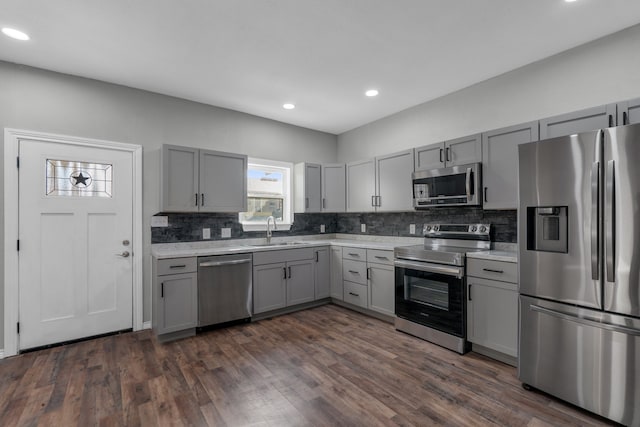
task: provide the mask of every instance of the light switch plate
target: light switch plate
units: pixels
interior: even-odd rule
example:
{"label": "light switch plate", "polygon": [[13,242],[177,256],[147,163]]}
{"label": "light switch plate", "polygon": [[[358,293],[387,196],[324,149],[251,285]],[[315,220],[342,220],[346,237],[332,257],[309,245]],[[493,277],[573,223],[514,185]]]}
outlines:
{"label": "light switch plate", "polygon": [[151,219],[151,227],[168,227],[168,216],[152,216]]}
{"label": "light switch plate", "polygon": [[366,224],[361,224],[361,232],[364,233],[366,232]]}
{"label": "light switch plate", "polygon": [[208,240],[206,239],[211,239],[211,232],[210,228],[203,228],[203,239]]}
{"label": "light switch plate", "polygon": [[230,238],[231,236],[231,228],[221,228],[221,238]]}
{"label": "light switch plate", "polygon": [[322,224],[320,226],[320,233],[325,233],[325,226],[326,225]]}
{"label": "light switch plate", "polygon": [[409,231],[409,233],[413,235],[414,234],[416,233],[416,229],[415,224],[410,224]]}

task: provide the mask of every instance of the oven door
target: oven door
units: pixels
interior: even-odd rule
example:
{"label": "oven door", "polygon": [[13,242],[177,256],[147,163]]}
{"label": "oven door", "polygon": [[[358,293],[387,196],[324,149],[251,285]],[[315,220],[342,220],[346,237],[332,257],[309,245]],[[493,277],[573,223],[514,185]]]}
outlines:
{"label": "oven door", "polygon": [[453,266],[395,259],[395,308],[397,316],[462,338],[466,337],[466,307],[464,267]]}

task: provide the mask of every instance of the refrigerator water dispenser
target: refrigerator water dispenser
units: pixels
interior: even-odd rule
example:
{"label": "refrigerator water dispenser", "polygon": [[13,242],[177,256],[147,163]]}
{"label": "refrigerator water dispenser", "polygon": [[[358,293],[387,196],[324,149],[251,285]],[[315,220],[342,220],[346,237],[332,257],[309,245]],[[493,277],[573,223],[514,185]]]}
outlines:
{"label": "refrigerator water dispenser", "polygon": [[567,206],[552,206],[550,207],[527,207],[527,249],[532,250],[545,252],[568,253],[567,219]]}

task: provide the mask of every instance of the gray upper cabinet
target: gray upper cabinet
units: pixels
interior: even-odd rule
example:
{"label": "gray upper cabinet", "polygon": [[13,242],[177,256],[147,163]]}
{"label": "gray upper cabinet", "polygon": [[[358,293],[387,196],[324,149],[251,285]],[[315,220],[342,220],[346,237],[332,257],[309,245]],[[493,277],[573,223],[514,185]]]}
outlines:
{"label": "gray upper cabinet", "polygon": [[167,212],[173,211],[186,212],[197,212],[199,209],[199,149],[177,146],[163,145],[162,158],[162,211]]}
{"label": "gray upper cabinet", "polygon": [[616,104],[608,104],[602,106],[591,108],[539,120],[540,140],[591,131],[616,125]]}
{"label": "gray upper cabinet", "polygon": [[517,145],[538,140],[538,122],[534,121],[491,131],[482,134],[483,181],[484,191],[483,209],[516,209],[518,204],[518,152]]}
{"label": "gray upper cabinet", "polygon": [[375,199],[375,163],[373,158],[366,160],[346,163],[347,204],[347,212],[371,212],[375,210],[374,197]]}
{"label": "gray upper cabinet", "polygon": [[162,211],[169,212],[240,212],[247,210],[247,156],[238,154],[196,149],[187,147],[168,145],[163,145],[162,160]]}
{"label": "gray upper cabinet", "polygon": [[376,196],[374,199],[377,211],[408,211],[413,210],[412,175],[414,162],[414,151],[411,149],[375,158],[376,188]]}
{"label": "gray upper cabinet", "polygon": [[399,152],[366,160],[346,164],[347,176],[347,211],[351,212],[396,211],[405,211],[413,209],[412,201],[412,175],[414,162],[413,158],[414,154],[413,148]]}
{"label": "gray upper cabinet", "polygon": [[321,177],[322,183],[322,212],[345,212],[346,208],[346,179],[345,164],[323,164],[322,167]]}
{"label": "gray upper cabinet", "polygon": [[322,208],[321,169],[321,164],[305,163],[299,163],[294,166],[294,209],[296,213],[300,213],[321,212]]}
{"label": "gray upper cabinet", "polygon": [[617,126],[640,123],[640,98],[629,100],[630,101],[621,102],[617,104],[617,113],[618,115]]}
{"label": "gray upper cabinet", "polygon": [[414,149],[415,155],[415,170],[427,170],[473,163],[477,163],[482,161],[482,144],[481,133],[434,144],[419,147]]}

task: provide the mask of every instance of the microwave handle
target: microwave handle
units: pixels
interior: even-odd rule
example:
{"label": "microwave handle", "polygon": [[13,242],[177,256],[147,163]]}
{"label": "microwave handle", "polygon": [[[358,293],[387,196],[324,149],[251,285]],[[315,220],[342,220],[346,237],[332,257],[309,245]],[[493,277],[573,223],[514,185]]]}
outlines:
{"label": "microwave handle", "polygon": [[466,173],[466,191],[467,201],[470,202],[471,200],[471,180],[472,168],[467,168]]}

